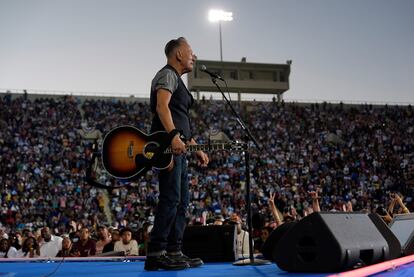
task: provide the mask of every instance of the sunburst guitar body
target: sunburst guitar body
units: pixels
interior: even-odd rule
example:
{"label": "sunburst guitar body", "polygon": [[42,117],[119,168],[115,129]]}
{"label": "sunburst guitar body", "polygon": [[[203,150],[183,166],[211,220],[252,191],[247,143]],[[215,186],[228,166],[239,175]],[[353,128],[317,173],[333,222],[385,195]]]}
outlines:
{"label": "sunburst guitar body", "polygon": [[[105,170],[112,176],[118,179],[129,181],[133,181],[144,174],[152,168],[162,170],[168,168],[173,161],[173,155],[171,151],[169,136],[167,132],[161,131],[147,134],[132,126],[121,126],[113,129],[106,134],[103,141],[102,150],[102,160]],[[222,143],[191,145],[187,145],[187,152],[221,150],[243,150],[245,145],[242,143]]]}

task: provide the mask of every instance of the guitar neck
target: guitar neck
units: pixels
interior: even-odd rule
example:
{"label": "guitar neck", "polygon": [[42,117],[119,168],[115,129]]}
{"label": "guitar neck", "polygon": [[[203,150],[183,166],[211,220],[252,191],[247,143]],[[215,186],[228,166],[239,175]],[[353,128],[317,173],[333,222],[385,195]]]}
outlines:
{"label": "guitar neck", "polygon": [[[199,151],[208,152],[219,150],[224,150],[228,148],[228,144],[226,143],[216,143],[212,144],[204,144],[192,145],[188,145],[186,146],[187,152],[195,152]],[[170,146],[163,152],[166,153],[172,153],[171,148],[171,146]]]}

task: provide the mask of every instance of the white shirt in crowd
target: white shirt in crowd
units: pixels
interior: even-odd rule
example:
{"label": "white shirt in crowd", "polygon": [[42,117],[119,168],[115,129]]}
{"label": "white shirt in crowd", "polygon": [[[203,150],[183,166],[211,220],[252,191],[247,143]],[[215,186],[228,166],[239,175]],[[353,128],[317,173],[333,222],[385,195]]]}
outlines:
{"label": "white shirt in crowd", "polygon": [[237,234],[236,248],[237,252],[237,256],[239,259],[242,258],[249,258],[249,234],[247,231],[241,230],[240,234]]}
{"label": "white shirt in crowd", "polygon": [[[16,258],[18,256],[18,252],[15,247],[10,247],[8,251],[7,252],[7,258]],[[4,258],[6,256],[6,252],[1,252],[0,250],[0,258]]]}
{"label": "white shirt in crowd", "polygon": [[125,244],[121,241],[117,241],[114,246],[114,251],[124,251],[126,256],[134,256],[134,255],[138,256],[139,254],[138,249],[138,245],[137,241],[132,239],[128,244]]}
{"label": "white shirt in crowd", "polygon": [[19,249],[17,252],[17,256],[15,257],[20,258],[36,258],[41,257],[37,255],[36,251],[34,251],[33,257],[30,257],[30,252],[24,253],[22,249]]}
{"label": "white shirt in crowd", "polygon": [[62,237],[52,235],[51,238],[52,239],[48,242],[43,242],[40,247],[40,257],[56,257],[57,253],[62,249],[62,244],[63,238],[60,238]]}

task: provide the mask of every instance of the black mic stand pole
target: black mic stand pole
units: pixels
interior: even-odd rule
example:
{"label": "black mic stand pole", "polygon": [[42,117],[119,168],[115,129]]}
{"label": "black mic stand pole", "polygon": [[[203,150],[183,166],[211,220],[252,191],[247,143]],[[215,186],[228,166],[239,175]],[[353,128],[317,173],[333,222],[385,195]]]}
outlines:
{"label": "black mic stand pole", "polygon": [[249,259],[246,259],[234,262],[233,265],[260,265],[269,264],[270,262],[266,260],[257,259],[255,260],[253,255],[252,222],[251,206],[250,189],[250,161],[249,148],[248,144],[251,140],[260,151],[261,147],[250,131],[244,123],[237,112],[220,87],[217,83],[217,78],[212,77],[212,81],[216,86],[221,93],[226,102],[232,111],[233,115],[235,116],[236,120],[244,131],[244,142],[245,140],[244,149],[245,166],[246,184],[246,193],[247,211],[247,215],[249,239]]}

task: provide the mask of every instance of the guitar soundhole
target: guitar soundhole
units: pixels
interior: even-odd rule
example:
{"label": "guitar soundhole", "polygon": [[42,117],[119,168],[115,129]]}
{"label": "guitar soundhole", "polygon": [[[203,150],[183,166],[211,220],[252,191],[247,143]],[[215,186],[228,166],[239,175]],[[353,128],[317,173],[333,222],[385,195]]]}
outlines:
{"label": "guitar soundhole", "polygon": [[152,159],[155,154],[157,151],[159,147],[159,144],[155,142],[150,142],[144,146],[143,155],[144,157],[148,159]]}

